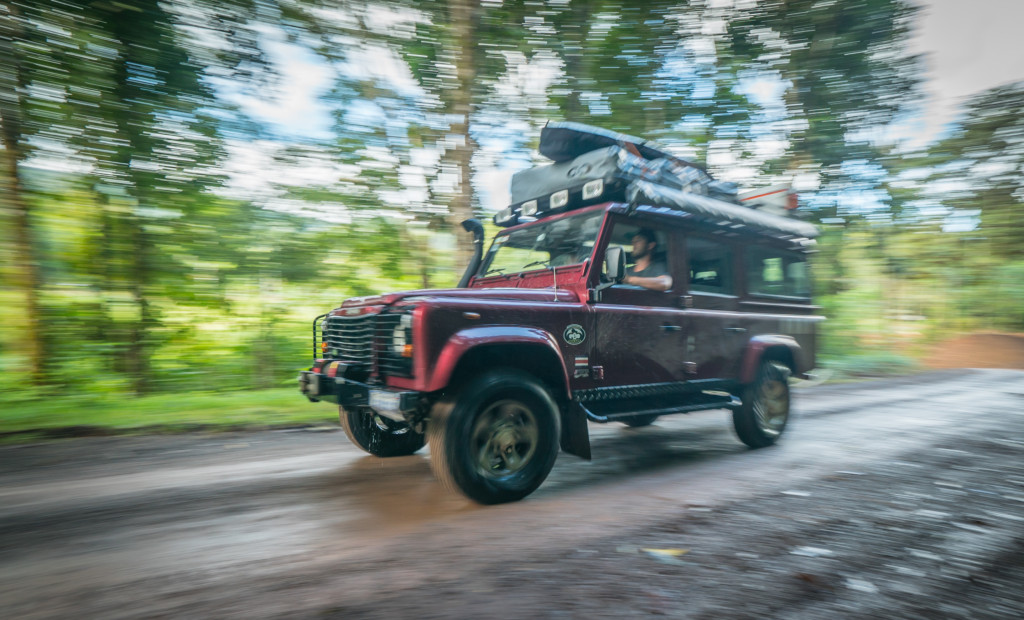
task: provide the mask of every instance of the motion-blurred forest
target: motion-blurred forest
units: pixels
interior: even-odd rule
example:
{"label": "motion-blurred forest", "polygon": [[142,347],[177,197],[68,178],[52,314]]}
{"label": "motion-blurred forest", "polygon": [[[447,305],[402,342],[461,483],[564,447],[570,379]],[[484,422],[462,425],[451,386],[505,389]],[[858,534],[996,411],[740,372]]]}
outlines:
{"label": "motion-blurred forest", "polygon": [[[752,187],[793,179],[801,194],[801,213],[824,229],[815,261],[816,296],[828,318],[821,353],[826,362],[855,355],[910,361],[943,337],[980,328],[1011,331],[1024,329],[1024,228],[1017,213],[1024,198],[1024,83],[980,93],[966,103],[957,126],[932,142],[915,142],[900,130],[921,117],[923,61],[907,50],[918,12],[907,0],[383,0],[372,2],[298,0],[0,0],[0,404],[59,396],[76,398],[289,387],[298,369],[309,365],[311,319],[351,296],[404,288],[454,285],[467,259],[468,241],[454,225],[472,215],[487,219],[502,205],[501,180],[534,163],[539,130],[547,120],[573,120],[654,139],[707,166],[716,177]],[[294,85],[308,79],[324,84],[308,118],[285,113]]]}

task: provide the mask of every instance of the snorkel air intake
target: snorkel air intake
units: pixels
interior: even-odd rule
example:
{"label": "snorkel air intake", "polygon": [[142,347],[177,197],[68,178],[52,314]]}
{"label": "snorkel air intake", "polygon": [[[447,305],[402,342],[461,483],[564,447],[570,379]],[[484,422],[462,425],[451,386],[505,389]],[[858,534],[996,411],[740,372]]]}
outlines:
{"label": "snorkel air intake", "polygon": [[461,226],[468,232],[473,234],[474,253],[458,285],[458,288],[466,288],[469,282],[478,269],[482,259],[482,253],[484,234],[484,230],[482,224],[476,219],[468,219],[461,222]]}

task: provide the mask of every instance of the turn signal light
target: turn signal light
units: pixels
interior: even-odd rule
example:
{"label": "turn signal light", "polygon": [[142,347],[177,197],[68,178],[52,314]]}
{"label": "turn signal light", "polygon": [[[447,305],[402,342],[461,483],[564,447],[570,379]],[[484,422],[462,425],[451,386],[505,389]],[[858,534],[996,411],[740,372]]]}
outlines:
{"label": "turn signal light", "polygon": [[326,341],[321,343],[321,350],[322,352],[326,352],[328,349],[328,344]]}
{"label": "turn signal light", "polygon": [[402,357],[411,358],[413,354],[413,344],[405,344],[402,351]]}

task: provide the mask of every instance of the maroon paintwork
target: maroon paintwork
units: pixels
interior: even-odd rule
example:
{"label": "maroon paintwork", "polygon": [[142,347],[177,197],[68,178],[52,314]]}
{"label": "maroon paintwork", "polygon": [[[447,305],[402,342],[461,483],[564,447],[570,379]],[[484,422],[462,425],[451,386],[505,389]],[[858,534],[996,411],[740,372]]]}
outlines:
{"label": "maroon paintwork", "polygon": [[[751,243],[749,237],[722,235],[714,239],[733,245],[736,296],[688,291],[685,245],[687,237],[696,231],[685,214],[661,217],[651,214],[628,215],[624,204],[605,203],[545,220],[599,210],[607,212],[592,255],[584,263],[551,269],[541,268],[523,273],[472,278],[468,288],[413,291],[350,299],[331,314],[380,311],[384,306],[413,307],[413,378],[386,376],[383,384],[397,390],[433,393],[445,389],[459,363],[469,351],[481,346],[523,344],[535,346],[536,356],[553,355],[562,369],[560,376],[545,377],[568,400],[576,391],[603,387],[703,380],[749,383],[763,355],[770,351],[799,375],[814,367],[815,331],[819,309],[806,300],[780,299],[746,294],[742,249]],[[668,253],[674,284],[672,291],[660,292],[614,285],[601,291],[598,302],[593,291],[599,287],[602,260],[614,223],[627,221],[660,226],[670,236]],[[571,345],[563,334],[569,325],[580,325],[586,334],[584,341]],[[765,239],[758,242],[770,246],[774,241]]]}

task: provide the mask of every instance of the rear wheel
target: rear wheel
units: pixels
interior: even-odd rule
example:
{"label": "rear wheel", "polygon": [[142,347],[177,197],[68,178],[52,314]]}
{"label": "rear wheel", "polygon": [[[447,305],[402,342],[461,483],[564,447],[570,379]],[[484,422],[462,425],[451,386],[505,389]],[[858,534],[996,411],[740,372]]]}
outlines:
{"label": "rear wheel", "polygon": [[426,439],[424,435],[416,432],[407,424],[382,417],[369,407],[361,407],[350,410],[340,408],[340,420],[342,428],[351,442],[370,454],[380,457],[390,457],[410,455],[424,446]]}
{"label": "rear wheel", "polygon": [[787,425],[790,411],[790,394],[788,382],[790,369],[781,363],[769,360],[762,362],[754,381],[745,387],[742,396],[742,405],[733,411],[733,419],[736,432],[741,441],[752,448],[760,448],[774,444],[781,435]]}
{"label": "rear wheel", "polygon": [[504,369],[486,372],[471,380],[451,399],[438,402],[432,410],[427,432],[430,444],[431,465],[435,475],[446,488],[459,492],[480,503],[493,504],[519,500],[534,491],[545,479],[553,466],[558,453],[559,421],[556,404],[542,384],[530,375],[517,369]]}

